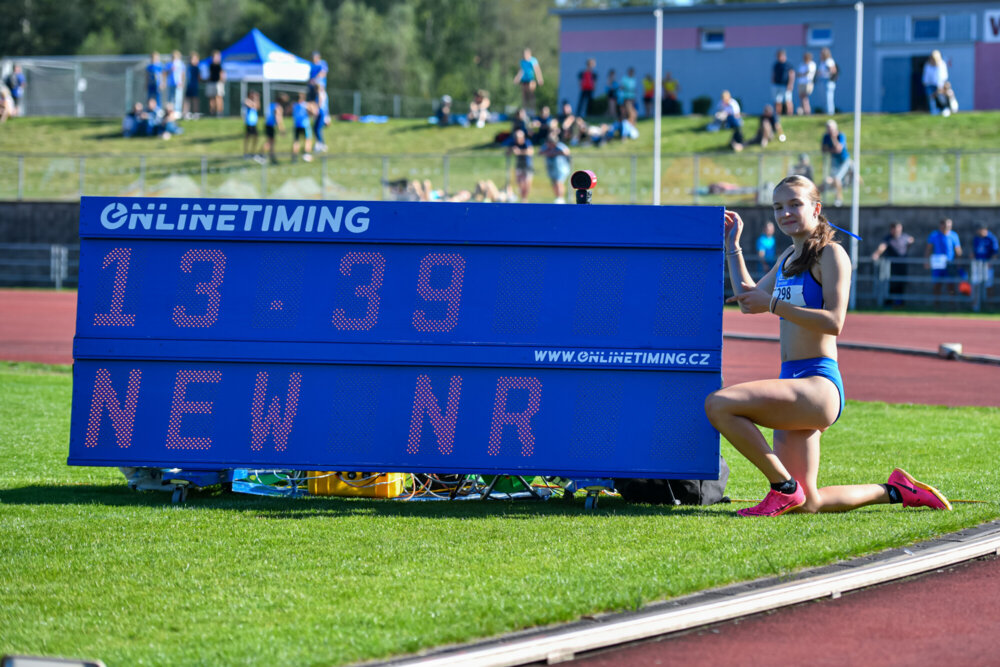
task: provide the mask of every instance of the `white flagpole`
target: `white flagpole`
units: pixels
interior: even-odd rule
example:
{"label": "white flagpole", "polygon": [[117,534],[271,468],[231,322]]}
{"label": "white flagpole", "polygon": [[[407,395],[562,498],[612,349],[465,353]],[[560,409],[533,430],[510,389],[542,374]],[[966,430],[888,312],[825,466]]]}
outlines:
{"label": "white flagpole", "polygon": [[660,205],[661,163],[661,126],[662,104],[662,58],[663,42],[662,19],[663,13],[662,9],[655,9],[654,14],[656,19],[655,56],[654,123],[654,147],[653,170],[653,205]]}
{"label": "white flagpole", "polygon": [[[863,22],[864,18],[864,2],[855,2],[856,18],[856,31],[854,113],[853,168],[851,217],[851,230],[855,235],[859,234],[860,179],[861,169],[860,160],[862,97]],[[852,287],[849,300],[849,308],[854,310],[856,303],[858,257],[858,239],[852,237],[850,241],[850,257],[853,269],[852,274]]]}

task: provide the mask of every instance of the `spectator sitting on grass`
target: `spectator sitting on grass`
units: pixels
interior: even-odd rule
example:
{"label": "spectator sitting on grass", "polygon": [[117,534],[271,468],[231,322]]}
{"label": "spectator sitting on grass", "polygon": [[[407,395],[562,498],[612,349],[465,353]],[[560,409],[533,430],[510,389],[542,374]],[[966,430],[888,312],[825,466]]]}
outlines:
{"label": "spectator sitting on grass", "polygon": [[779,141],[784,142],[786,138],[780,123],[780,119],[774,111],[773,105],[767,104],[764,108],[760,121],[757,133],[750,143],[753,144],[760,144],[762,148],[767,146],[770,141],[777,137]]}
{"label": "spectator sitting on grass", "polygon": [[452,98],[448,95],[444,95],[441,99],[440,104],[436,112],[437,124],[440,127],[444,127],[452,124]]}
{"label": "spectator sitting on grass", "polygon": [[161,116],[158,131],[163,140],[169,140],[173,135],[178,135],[183,133],[183,129],[176,123],[180,119],[180,115],[176,110],[172,103],[167,103],[164,108],[163,112]]}
{"label": "spectator sitting on grass", "polygon": [[470,105],[470,110],[467,117],[470,123],[474,123],[477,127],[482,128],[490,120],[490,114],[489,110],[490,104],[489,92],[479,88],[476,92]]}
{"label": "spectator sitting on grass", "polygon": [[136,102],[128,113],[125,114],[122,123],[122,132],[124,137],[145,136],[148,130],[148,117],[145,110],[140,102]]}

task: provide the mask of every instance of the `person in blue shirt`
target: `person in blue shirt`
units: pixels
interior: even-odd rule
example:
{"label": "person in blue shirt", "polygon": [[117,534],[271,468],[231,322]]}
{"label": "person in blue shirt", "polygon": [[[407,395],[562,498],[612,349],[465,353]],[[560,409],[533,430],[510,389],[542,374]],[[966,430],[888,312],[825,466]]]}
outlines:
{"label": "person in blue shirt", "polygon": [[26,80],[25,76],[20,65],[16,64],[12,67],[12,72],[6,77],[5,82],[10,92],[14,107],[12,111],[12,115],[17,116],[23,115],[23,106],[24,92]]}
{"label": "person in blue shirt", "polygon": [[[740,240],[744,224],[738,213],[727,210],[724,215],[726,261],[734,294],[727,303],[738,303],[741,314],[770,314],[779,319],[781,371],[777,379],[757,380],[729,386],[712,393],[705,400],[705,413],[712,426],[765,476],[771,487],[760,504],[737,511],[742,517],[772,517],[790,513],[841,512],[876,504],[900,503],[905,507],[926,507],[950,511],[951,505],[940,492],[896,467],[884,484],[858,484],[818,487],[818,473],[821,460],[821,437],[839,418],[845,406],[845,394],[838,363],[837,340],[846,322],[851,286],[852,262],[846,250],[834,240],[835,230],[823,214],[819,191],[813,182],[801,176],[789,176],[777,184],[772,196],[775,225],[793,242],[777,259],[775,265],[758,282],[752,279],[743,258]],[[772,447],[760,427],[773,430]]]}
{"label": "person in blue shirt", "polygon": [[163,86],[164,67],[160,60],[159,52],[151,52],[151,62],[146,66],[147,80],[147,101],[150,99],[155,99],[157,108],[162,106],[161,93]]}
{"label": "person in blue shirt", "polygon": [[956,283],[952,275],[951,264],[957,257],[961,257],[962,251],[960,240],[958,234],[952,230],[953,223],[951,219],[945,218],[939,222],[939,229],[931,233],[928,238],[925,250],[925,268],[930,269],[932,277],[935,308],[939,307],[939,300],[943,285],[947,285],[948,292],[953,298],[956,294]]}
{"label": "person in blue shirt", "polygon": [[311,117],[310,107],[313,103],[306,101],[307,94],[303,92],[298,95],[298,101],[293,105],[292,114],[294,133],[292,148],[292,162],[297,161],[300,150],[300,140],[304,140],[304,146],[303,161],[312,162],[312,141],[310,117]]}
{"label": "person in blue shirt", "polygon": [[523,56],[519,64],[519,69],[514,78],[514,83],[520,83],[522,91],[523,105],[528,110],[533,111],[535,107],[535,92],[537,87],[544,84],[542,73],[537,59],[532,56],[531,49],[525,48],[523,51]]}
{"label": "person in blue shirt", "polygon": [[826,131],[823,136],[821,144],[822,152],[829,155],[831,159],[830,173],[825,180],[826,185],[832,184],[836,190],[835,206],[841,206],[843,202],[843,182],[851,167],[850,155],[847,148],[845,135],[839,131],[836,121],[831,119],[826,122]]}
{"label": "person in blue shirt", "polygon": [[177,50],[172,51],[172,60],[165,66],[167,97],[167,101],[173,104],[175,110],[180,111],[183,107],[185,73],[186,75],[186,68],[183,62],[181,52]]}
{"label": "person in blue shirt", "polygon": [[278,94],[277,99],[269,104],[265,115],[265,137],[264,151],[268,154],[271,164],[278,164],[275,151],[276,137],[276,132],[284,132],[284,127],[283,123],[284,111],[288,103],[288,96],[283,92]]}
{"label": "person in blue shirt", "polygon": [[974,262],[972,268],[971,281],[973,285],[982,285],[987,291],[988,298],[992,298],[994,291],[994,270],[990,263],[1000,252],[1000,243],[995,235],[982,222],[976,226],[976,231],[972,241]]}
{"label": "person in blue shirt", "polygon": [[184,102],[183,107],[184,117],[189,119],[194,115],[199,113],[200,107],[200,94],[199,85],[201,76],[200,67],[200,60],[197,52],[192,51],[190,55],[185,78]]}
{"label": "person in blue shirt", "polygon": [[764,231],[757,239],[756,244],[756,248],[758,259],[761,269],[761,275],[766,274],[774,264],[775,258],[776,248],[775,227],[773,222],[767,222],[764,227]]}
{"label": "person in blue shirt", "polygon": [[245,131],[243,143],[244,158],[249,159],[256,156],[256,150],[258,139],[259,105],[259,94],[255,91],[250,91],[243,103],[242,108],[242,114],[245,126]]}
{"label": "person in blue shirt", "polygon": [[328,70],[329,70],[327,62],[321,58],[321,54],[317,51],[313,51],[311,58],[310,71],[308,84],[310,89],[305,101],[317,103],[323,110],[327,116],[329,112],[328,103],[326,92]]}

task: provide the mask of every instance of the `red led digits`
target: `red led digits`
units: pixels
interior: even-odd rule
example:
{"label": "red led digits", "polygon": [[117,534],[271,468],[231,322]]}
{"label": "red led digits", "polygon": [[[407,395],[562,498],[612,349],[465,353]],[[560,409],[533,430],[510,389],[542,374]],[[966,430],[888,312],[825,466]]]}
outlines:
{"label": "red led digits", "polygon": [[217,321],[221,296],[218,290],[222,283],[226,264],[226,256],[218,249],[192,249],[185,253],[181,259],[180,270],[186,273],[190,273],[195,262],[209,262],[213,264],[212,275],[210,281],[197,283],[195,290],[196,294],[207,296],[206,310],[204,314],[198,315],[188,315],[185,306],[181,304],[175,306],[173,314],[173,322],[180,327],[210,327]]}
{"label": "red led digits", "polygon": [[424,414],[428,415],[438,443],[438,448],[441,454],[448,455],[452,454],[462,381],[461,376],[453,376],[450,381],[445,415],[442,415],[438,400],[433,392],[429,375],[420,375],[417,379],[415,395],[413,405],[407,450],[408,455],[419,453]]}
{"label": "red led digits", "polygon": [[261,451],[268,437],[272,432],[276,451],[281,452],[286,450],[288,437],[293,425],[296,413],[302,374],[297,372],[290,373],[285,403],[284,419],[281,415],[281,398],[277,395],[273,395],[265,417],[264,410],[267,399],[268,373],[261,370],[256,377],[251,416],[251,450]]}
{"label": "red led digits", "polygon": [[[421,260],[417,286],[417,292],[425,301],[447,301],[447,309],[443,319],[427,319],[425,310],[414,311],[413,325],[416,330],[427,332],[433,331],[440,332],[450,331],[457,325],[464,276],[465,260],[461,255],[453,253],[430,253]],[[433,289],[430,285],[431,272],[435,266],[450,266],[452,270],[449,285],[443,289]]]}
{"label": "red led digits", "polygon": [[94,326],[134,326],[135,314],[123,314],[123,306],[129,268],[131,248],[116,248],[106,255],[102,263],[102,269],[106,269],[112,263],[116,263],[116,270],[109,313],[95,313]]}
{"label": "red led digits", "polygon": [[180,428],[183,415],[188,414],[212,414],[214,406],[213,401],[186,401],[187,386],[192,383],[217,383],[221,381],[221,371],[205,371],[179,370],[176,376],[171,410],[167,433],[166,444],[167,449],[179,449],[206,450],[211,448],[212,437],[189,437],[180,435]]}
{"label": "red led digits", "polygon": [[[521,455],[526,457],[533,454],[534,439],[530,422],[532,416],[539,410],[542,391],[542,385],[537,377],[500,377],[498,379],[491,425],[488,452],[492,457],[500,454],[502,430],[507,424],[514,424],[517,429],[518,436],[522,446]],[[508,393],[513,389],[528,389],[529,393],[528,405],[523,413],[507,413],[506,408]]]}
{"label": "red led digits", "polygon": [[344,308],[338,308],[333,311],[332,324],[340,330],[370,330],[376,323],[378,318],[380,301],[378,291],[382,286],[385,264],[384,256],[376,252],[361,252],[353,251],[345,254],[340,263],[340,273],[345,276],[351,276],[353,265],[370,265],[372,269],[371,281],[366,285],[358,285],[355,289],[355,295],[360,298],[367,299],[367,308],[364,318],[347,318]]}
{"label": "red led digits", "polygon": [[131,444],[134,421],[141,379],[141,370],[135,368],[129,372],[129,379],[124,404],[119,404],[118,395],[112,384],[109,369],[97,369],[95,379],[91,407],[85,439],[85,446],[89,448],[98,444],[102,412],[106,408],[113,424],[118,447],[122,449],[128,448]]}

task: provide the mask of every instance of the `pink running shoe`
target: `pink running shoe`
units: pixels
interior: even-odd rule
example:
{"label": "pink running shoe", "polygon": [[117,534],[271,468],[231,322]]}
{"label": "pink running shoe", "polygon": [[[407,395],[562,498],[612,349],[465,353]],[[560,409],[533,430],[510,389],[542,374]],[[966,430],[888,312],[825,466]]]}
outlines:
{"label": "pink running shoe", "polygon": [[942,493],[932,486],[918,481],[902,469],[896,468],[889,477],[887,483],[899,489],[904,507],[920,507],[924,506],[941,510],[952,510],[952,506]]}
{"label": "pink running shoe", "polygon": [[801,484],[798,484],[795,492],[788,494],[781,493],[772,489],[768,492],[763,501],[754,507],[746,508],[737,511],[737,515],[745,517],[758,516],[780,516],[805,504],[806,498]]}

